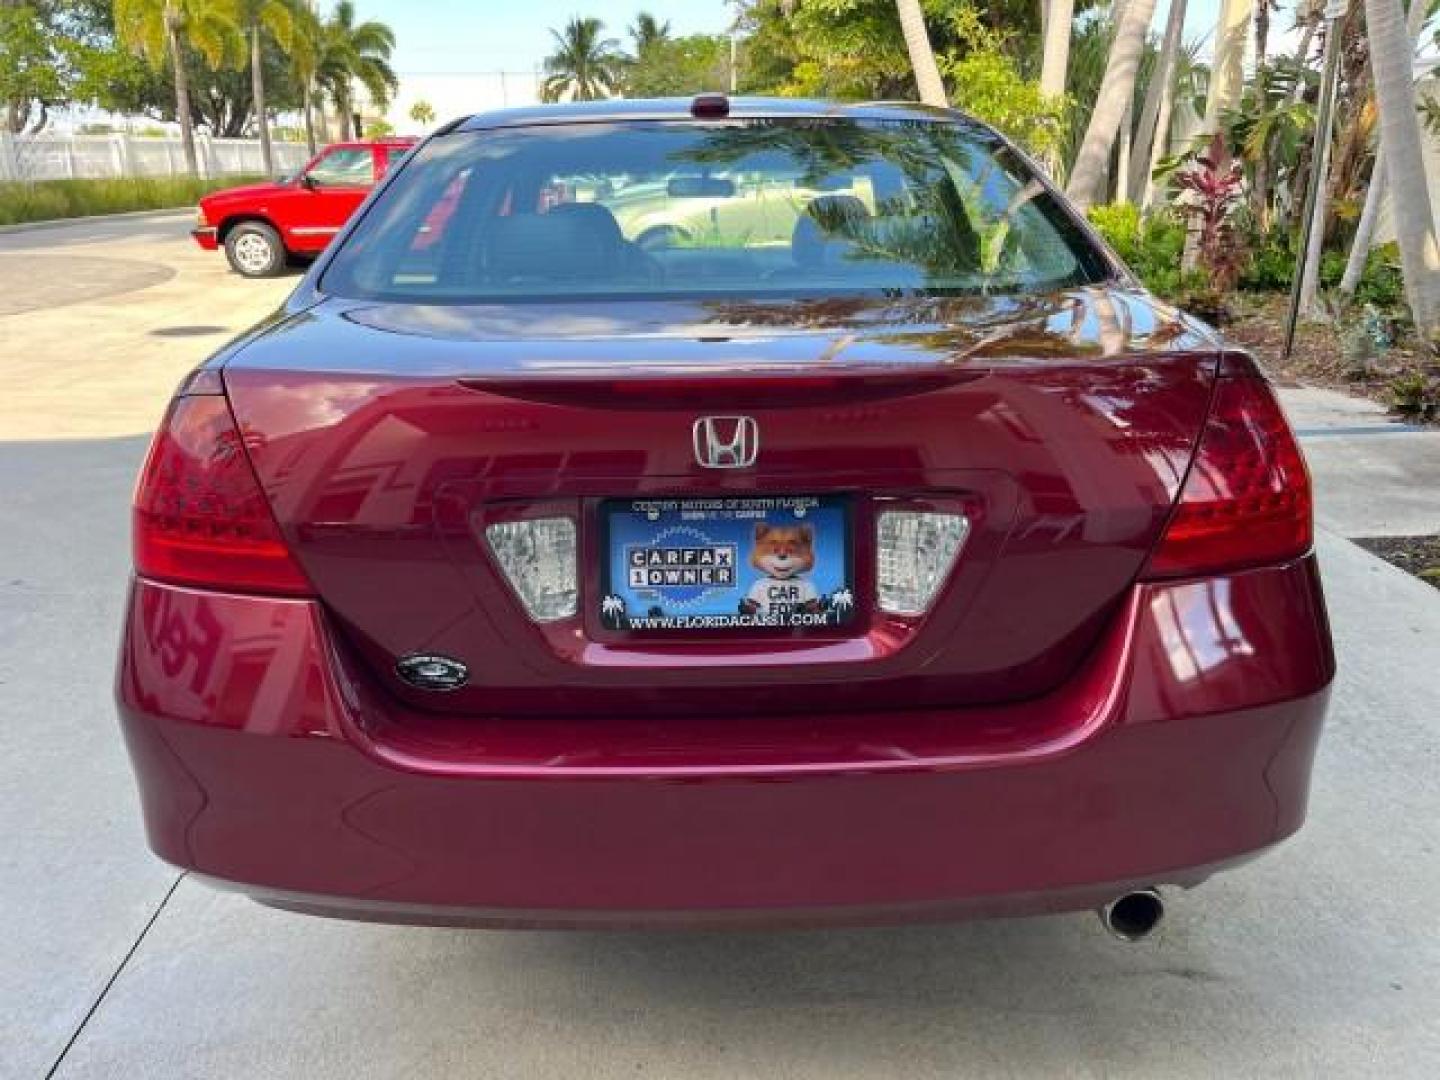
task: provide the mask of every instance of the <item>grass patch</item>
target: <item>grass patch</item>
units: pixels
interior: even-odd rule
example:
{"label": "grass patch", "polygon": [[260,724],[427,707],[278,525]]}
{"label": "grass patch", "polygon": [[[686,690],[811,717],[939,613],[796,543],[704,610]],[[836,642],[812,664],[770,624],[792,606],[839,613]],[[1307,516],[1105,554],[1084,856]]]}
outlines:
{"label": "grass patch", "polygon": [[1440,590],[1440,536],[1415,536],[1410,537],[1364,538],[1354,541],[1360,546],[1412,574]]}
{"label": "grass patch", "polygon": [[136,177],[101,179],[69,179],[0,184],[0,226],[123,212],[183,207],[195,204],[200,197],[212,191],[254,181],[254,177],[233,176],[217,178],[175,177]]}

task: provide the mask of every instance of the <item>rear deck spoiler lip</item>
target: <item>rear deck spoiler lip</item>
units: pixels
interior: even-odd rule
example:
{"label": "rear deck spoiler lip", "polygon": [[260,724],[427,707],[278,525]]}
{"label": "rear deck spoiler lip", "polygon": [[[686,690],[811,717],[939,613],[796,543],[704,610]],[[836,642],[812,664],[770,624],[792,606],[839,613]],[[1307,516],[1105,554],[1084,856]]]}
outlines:
{"label": "rear deck spoiler lip", "polygon": [[812,364],[779,366],[763,371],[751,369],[722,374],[686,368],[637,369],[622,373],[604,372],[592,368],[559,370],[547,373],[460,377],[455,382],[466,389],[514,399],[549,404],[618,408],[629,410],[665,410],[681,406],[745,408],[779,408],[835,406],[924,394],[983,379],[991,373],[987,366],[918,365],[886,369],[874,366],[824,372]]}

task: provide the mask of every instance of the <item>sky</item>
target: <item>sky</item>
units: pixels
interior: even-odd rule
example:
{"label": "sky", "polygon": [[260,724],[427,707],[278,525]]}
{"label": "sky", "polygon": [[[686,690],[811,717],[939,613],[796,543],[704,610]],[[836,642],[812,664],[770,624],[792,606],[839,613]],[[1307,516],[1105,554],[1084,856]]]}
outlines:
{"label": "sky", "polygon": [[[550,28],[559,28],[574,14],[594,15],[604,22],[609,33],[627,43],[625,31],[638,11],[647,10],[670,21],[675,33],[725,32],[734,20],[733,7],[722,0],[661,0],[647,4],[642,0],[519,0],[509,3],[492,0],[358,0],[360,16],[383,19],[396,30],[398,45],[395,62],[399,72],[431,75],[488,70],[531,71],[550,50]],[[1204,37],[1215,23],[1220,0],[1190,0],[1187,9],[1187,39]],[[1286,0],[1272,23],[1279,32],[1289,27],[1294,0]],[[1166,4],[1158,0],[1155,21],[1156,33],[1163,29]]]}
{"label": "sky", "polygon": [[398,44],[393,63],[398,73],[439,75],[479,71],[532,71],[551,50],[550,28],[560,28],[574,15],[600,17],[609,35],[630,46],[626,29],[641,9],[670,21],[674,34],[725,32],[734,21],[733,8],[718,0],[579,0],[361,0],[357,0],[357,11],[361,18],[378,18],[394,28]]}
{"label": "sky", "polygon": [[[401,79],[401,90],[387,115],[401,132],[419,133],[421,127],[408,118],[415,101],[430,103],[440,121],[459,114],[533,102],[536,83],[535,72],[552,47],[551,28],[560,28],[573,16],[582,14],[601,18],[609,34],[629,46],[627,29],[639,11],[646,10],[669,21],[674,34],[726,32],[734,21],[734,6],[721,0],[537,0],[357,0],[358,16],[383,20],[394,28],[398,44],[392,63]],[[1201,41],[1206,54],[1221,0],[1188,0],[1185,39]],[[1282,9],[1272,19],[1274,43],[1283,49],[1295,0],[1282,0]],[[1153,32],[1163,32],[1167,0],[1157,0]]]}

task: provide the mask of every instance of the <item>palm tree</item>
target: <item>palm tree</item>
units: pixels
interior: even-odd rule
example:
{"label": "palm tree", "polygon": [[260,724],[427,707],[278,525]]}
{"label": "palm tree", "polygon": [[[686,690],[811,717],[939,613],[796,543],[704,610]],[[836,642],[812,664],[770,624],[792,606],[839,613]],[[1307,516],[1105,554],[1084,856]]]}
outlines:
{"label": "palm tree", "polygon": [[1217,28],[1214,58],[1204,121],[1204,132],[1212,133],[1219,128],[1222,113],[1233,109],[1239,104],[1244,88],[1243,62],[1249,35],[1249,28],[1254,0],[1222,0]]}
{"label": "palm tree", "polygon": [[[1370,180],[1361,216],[1357,225],[1344,272],[1338,288],[1343,297],[1353,297],[1364,271],[1372,244],[1382,196],[1387,184],[1383,146],[1377,148],[1372,165]],[[1422,33],[1431,11],[1432,0],[1411,0],[1406,29],[1413,46]],[[1426,128],[1431,125],[1427,115]]]}
{"label": "palm tree", "polygon": [[183,50],[186,43],[198,51],[210,67],[219,68],[230,54],[237,30],[228,0],[114,0],[114,16],[117,35],[121,42],[139,50],[154,67],[161,68],[168,59],[171,66],[175,91],[176,111],[187,168],[192,175],[200,174],[194,138],[194,123]]}
{"label": "palm tree", "polygon": [[1147,88],[1140,116],[1136,149],[1128,182],[1130,195],[1140,201],[1143,210],[1147,208],[1153,196],[1153,173],[1167,150],[1176,71],[1188,0],[1169,0],[1167,23],[1159,54]]}
{"label": "palm tree", "polygon": [[669,40],[671,35],[671,24],[668,20],[661,22],[649,12],[640,12],[628,31],[635,47],[635,56],[639,58],[652,48]]}
{"label": "palm tree", "polygon": [[398,88],[398,80],[388,62],[395,46],[395,35],[389,25],[376,21],[357,22],[353,0],[340,0],[329,19],[324,22],[322,49],[319,68],[319,81],[328,91],[340,116],[341,138],[346,141],[356,135],[353,85],[357,79],[365,88],[373,105],[382,112],[388,105],[390,97]]}
{"label": "palm tree", "polygon": [[1040,91],[1051,98],[1065,93],[1073,18],[1074,0],[1041,0],[1044,15],[1043,52],[1040,79]]}
{"label": "palm tree", "polygon": [[567,97],[577,101],[599,100],[617,91],[623,80],[625,60],[615,39],[603,37],[604,25],[598,18],[576,18],[571,19],[562,32],[551,29],[557,50],[544,60],[546,76],[541,89],[542,101],[555,102]]}
{"label": "palm tree", "polygon": [[[322,23],[307,2],[296,3],[292,15],[294,23],[290,49],[292,71],[302,90],[302,104],[307,145],[310,155],[314,155],[317,150],[314,111],[316,86],[324,45]],[[321,120],[323,126],[324,120],[322,105]]]}
{"label": "palm tree", "polygon": [[1405,290],[1417,330],[1424,341],[1433,341],[1440,324],[1440,247],[1437,243],[1426,176],[1413,78],[1413,53],[1400,0],[1364,0],[1374,87],[1379,113],[1380,144],[1392,206],[1407,208],[1411,211],[1392,214],[1400,250]]}
{"label": "palm tree", "polygon": [[262,35],[268,35],[286,52],[292,49],[295,34],[296,10],[300,5],[294,0],[234,0],[237,20],[248,41],[251,72],[252,93],[257,120],[264,172],[270,176],[274,171],[273,156],[266,103],[262,61]]}
{"label": "palm tree", "polygon": [[419,100],[412,105],[409,111],[410,118],[417,123],[427,128],[434,123],[436,116],[434,108],[427,101]]}
{"label": "palm tree", "polygon": [[1134,86],[1156,0],[1131,0],[1126,5],[1110,51],[1101,85],[1081,147],[1071,172],[1065,193],[1083,209],[1089,206],[1100,191],[1123,118],[1133,102]]}
{"label": "palm tree", "polygon": [[920,101],[926,104],[948,108],[948,100],[925,23],[924,16],[919,0],[895,0],[904,39],[914,73]]}

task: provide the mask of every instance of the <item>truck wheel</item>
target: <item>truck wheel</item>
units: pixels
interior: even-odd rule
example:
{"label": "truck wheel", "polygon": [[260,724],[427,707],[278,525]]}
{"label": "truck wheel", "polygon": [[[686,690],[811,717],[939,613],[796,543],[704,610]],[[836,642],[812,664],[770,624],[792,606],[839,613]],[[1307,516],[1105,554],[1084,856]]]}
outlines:
{"label": "truck wheel", "polygon": [[227,258],[232,269],[243,276],[251,278],[262,278],[275,276],[284,269],[286,260],[285,248],[278,233],[268,225],[261,222],[243,222],[232,229],[226,237],[225,248]]}

